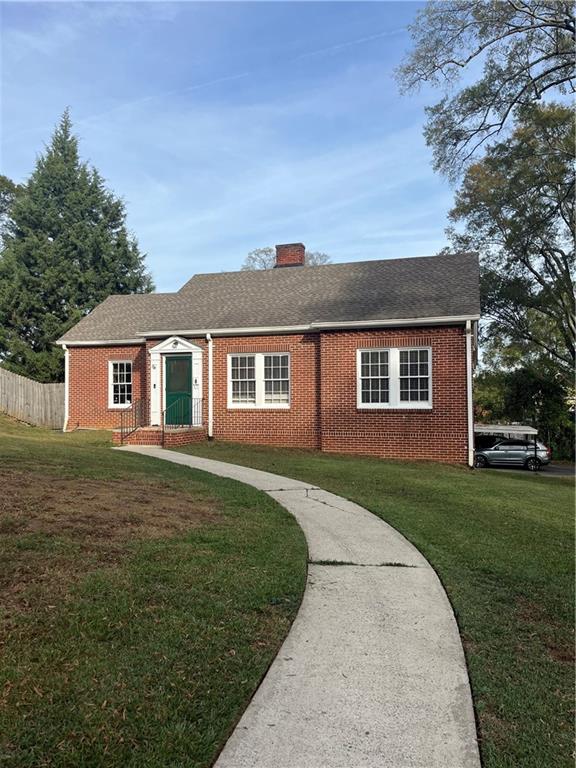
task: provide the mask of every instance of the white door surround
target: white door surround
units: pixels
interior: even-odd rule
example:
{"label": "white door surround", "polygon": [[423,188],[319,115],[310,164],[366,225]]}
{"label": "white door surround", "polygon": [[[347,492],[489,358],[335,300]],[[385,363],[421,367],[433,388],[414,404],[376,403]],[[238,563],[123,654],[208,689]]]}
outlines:
{"label": "white door surround", "polygon": [[[149,350],[150,358],[150,425],[155,426],[161,425],[162,413],[165,407],[165,356],[177,354],[190,355],[192,359],[192,398],[197,399],[202,398],[202,357],[203,349],[189,341],[180,337],[172,336]],[[193,426],[201,426],[201,416],[199,415],[198,423]],[[201,409],[192,409],[196,413],[201,414]]]}

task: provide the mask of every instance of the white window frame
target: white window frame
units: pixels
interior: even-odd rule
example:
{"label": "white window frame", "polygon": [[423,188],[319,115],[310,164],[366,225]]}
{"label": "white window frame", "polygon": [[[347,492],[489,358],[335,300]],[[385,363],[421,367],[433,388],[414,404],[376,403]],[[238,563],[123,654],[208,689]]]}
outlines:
{"label": "white window frame", "polygon": [[[357,408],[363,410],[429,410],[433,408],[432,348],[427,346],[411,346],[400,347],[377,347],[359,348],[356,355],[357,375]],[[413,351],[428,350],[428,358],[429,399],[425,401],[400,401],[400,351]],[[362,403],[361,352],[375,352],[388,351],[389,401],[386,403]]]}
{"label": "white window frame", "polygon": [[[286,410],[290,408],[291,404],[291,357],[289,352],[281,351],[277,352],[248,352],[228,353],[227,358],[227,405],[228,409],[239,410]],[[264,371],[264,358],[267,356],[277,356],[279,355],[288,356],[288,402],[284,403],[278,402],[265,402],[265,396]],[[253,356],[255,359],[255,387],[256,395],[254,403],[241,403],[233,402],[232,395],[232,357]]]}
{"label": "white window frame", "polygon": [[[130,407],[133,401],[133,392],[134,380],[133,382],[134,365],[133,360],[127,359],[113,359],[108,361],[108,409],[122,409]],[[115,364],[129,364],[130,366],[131,377],[130,381],[132,389],[132,394],[130,402],[122,403],[114,403],[114,390],[113,373]]]}

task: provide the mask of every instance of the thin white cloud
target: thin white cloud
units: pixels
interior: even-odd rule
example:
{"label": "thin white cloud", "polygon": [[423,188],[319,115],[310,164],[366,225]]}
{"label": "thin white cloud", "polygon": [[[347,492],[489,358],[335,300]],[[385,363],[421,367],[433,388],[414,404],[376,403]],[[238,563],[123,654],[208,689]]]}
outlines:
{"label": "thin white cloud", "polygon": [[75,122],[80,124],[98,120],[103,117],[107,117],[122,110],[127,110],[142,106],[159,99],[181,94],[200,90],[208,88],[212,86],[242,79],[249,76],[250,72],[243,72],[237,74],[216,78],[176,89],[161,92],[161,93],[123,102],[109,109],[90,115],[82,117]]}
{"label": "thin white cloud", "polygon": [[[133,100],[123,102],[109,109],[81,118],[79,122],[95,120],[108,116],[122,109],[135,107],[149,103],[153,101],[208,88],[214,86],[259,75],[264,72],[269,73],[269,67],[227,75],[203,82],[161,92]],[[333,53],[372,41],[405,33],[406,28],[400,28],[393,30],[382,31],[371,35],[346,41],[330,46],[303,53],[286,59],[279,56],[279,61],[286,63],[291,63],[329,53]]]}
{"label": "thin white cloud", "polygon": [[387,30],[367,36],[346,41],[326,47],[303,53],[293,58],[292,61],[296,61],[317,56],[328,53],[334,53],[345,49],[384,38],[396,36],[407,32],[407,28],[399,28],[394,30]]}

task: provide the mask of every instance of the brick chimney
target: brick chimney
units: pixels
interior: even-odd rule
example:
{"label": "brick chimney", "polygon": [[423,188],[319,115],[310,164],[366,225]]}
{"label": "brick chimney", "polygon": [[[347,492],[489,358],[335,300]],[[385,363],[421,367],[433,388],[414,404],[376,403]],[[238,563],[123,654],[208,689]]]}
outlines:
{"label": "brick chimney", "polygon": [[304,266],[305,262],[305,246],[301,243],[293,243],[291,244],[284,244],[276,245],[276,268],[283,267]]}

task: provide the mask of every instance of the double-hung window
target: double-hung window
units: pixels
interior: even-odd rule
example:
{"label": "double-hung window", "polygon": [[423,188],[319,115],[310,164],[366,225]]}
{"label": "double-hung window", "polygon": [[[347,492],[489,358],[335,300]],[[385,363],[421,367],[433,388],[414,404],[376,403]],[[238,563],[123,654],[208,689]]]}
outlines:
{"label": "double-hung window", "polygon": [[432,407],[431,358],[431,348],[385,348],[383,349],[358,349],[357,354],[357,406],[361,409],[386,409],[418,408],[423,409]]}
{"label": "double-hung window", "polygon": [[256,403],[255,355],[234,355],[230,357],[231,365],[231,390],[232,402],[236,404],[253,405]]}
{"label": "double-hung window", "polygon": [[289,404],[289,367],[288,354],[274,354],[272,355],[264,355],[264,402],[267,404]]}
{"label": "double-hung window", "polygon": [[228,359],[228,408],[288,408],[290,403],[290,386],[289,353],[266,354],[262,353],[252,354],[229,354]]}
{"label": "double-hung window", "polygon": [[130,405],[132,401],[132,361],[109,361],[109,367],[108,376],[109,380],[108,391],[109,408],[120,408]]}
{"label": "double-hung window", "polygon": [[399,363],[400,401],[404,403],[424,402],[428,403],[430,390],[429,359],[429,349],[399,350]]}
{"label": "double-hung window", "polygon": [[360,364],[361,404],[384,403],[388,403],[390,391],[389,362],[389,349],[381,350],[360,350]]}

